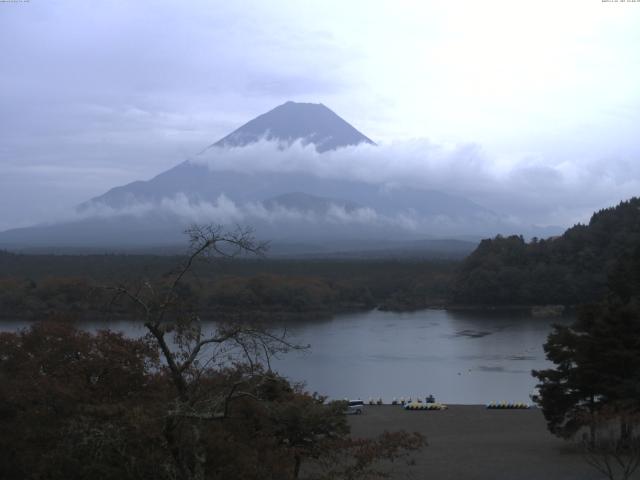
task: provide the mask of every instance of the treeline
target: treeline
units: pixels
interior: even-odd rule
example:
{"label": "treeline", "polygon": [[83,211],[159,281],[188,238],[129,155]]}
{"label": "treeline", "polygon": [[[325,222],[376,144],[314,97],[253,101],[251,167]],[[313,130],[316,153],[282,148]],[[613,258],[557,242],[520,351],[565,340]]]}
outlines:
{"label": "treeline", "polygon": [[[329,314],[343,311],[378,308],[400,311],[447,305],[492,306],[575,305],[591,302],[606,295],[608,278],[624,256],[630,254],[640,243],[640,199],[635,198],[595,213],[587,225],[575,225],[559,237],[527,241],[521,236],[498,237],[482,241],[474,252],[461,263],[450,260],[366,260],[268,259],[222,259],[198,262],[194,267],[194,278],[183,286],[188,289],[195,310],[203,311],[259,313],[268,315],[280,313],[310,313]],[[54,312],[85,317],[105,312],[110,308],[110,293],[106,286],[168,277],[185,258],[174,256],[130,255],[28,255],[0,252],[0,314],[5,318],[41,319],[43,314]]]}
{"label": "treeline", "polygon": [[527,242],[520,236],[501,237],[482,241],[478,247],[461,265],[453,285],[452,303],[474,305],[532,305],[553,304],[576,305],[591,302],[604,296],[607,290],[607,280],[624,257],[631,254],[640,243],[640,198],[633,198],[614,207],[602,210],[593,215],[588,225],[577,225],[567,230],[562,236],[548,239],[537,239]]}
{"label": "treeline", "polygon": [[[184,285],[194,310],[207,313],[259,312],[263,315],[310,313],[325,314],[374,308],[398,310],[416,309],[434,305],[443,305],[446,301],[456,263],[445,261],[285,260],[253,259],[199,261],[194,268],[194,276]],[[110,313],[116,315],[127,313],[112,304],[113,291],[109,287],[121,284],[130,286],[148,279],[166,279],[184,259],[179,257],[120,255],[63,256],[47,255],[20,255],[3,252],[0,256],[0,313],[4,318],[39,319],[53,314],[71,316],[82,319]]]}

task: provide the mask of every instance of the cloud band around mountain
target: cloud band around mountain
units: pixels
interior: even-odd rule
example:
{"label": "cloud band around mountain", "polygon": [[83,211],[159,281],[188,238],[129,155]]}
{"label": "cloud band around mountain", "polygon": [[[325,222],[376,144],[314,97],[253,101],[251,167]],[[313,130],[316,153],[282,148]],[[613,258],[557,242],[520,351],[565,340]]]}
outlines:
{"label": "cloud band around mountain", "polygon": [[633,162],[611,161],[618,168],[609,168],[606,161],[583,160],[579,163],[572,159],[551,159],[533,154],[523,154],[517,159],[496,159],[484,152],[481,146],[471,143],[450,146],[438,145],[425,138],[379,145],[360,144],[318,154],[313,145],[300,140],[287,144],[264,140],[238,148],[211,148],[189,160],[193,163],[204,165],[214,171],[230,170],[248,174],[259,174],[263,172],[304,172],[323,178],[354,180],[374,184],[387,189],[410,187],[427,190],[436,190],[466,197],[488,208],[505,214],[511,223],[525,225],[535,224],[568,226],[578,221],[587,221],[591,213],[601,205],[609,205],[637,194],[640,189],[640,165]]}

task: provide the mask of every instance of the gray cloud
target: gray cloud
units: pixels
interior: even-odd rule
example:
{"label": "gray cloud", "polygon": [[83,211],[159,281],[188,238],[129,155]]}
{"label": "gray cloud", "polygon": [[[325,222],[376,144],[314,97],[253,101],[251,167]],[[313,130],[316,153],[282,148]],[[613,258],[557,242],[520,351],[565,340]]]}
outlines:
{"label": "gray cloud", "polygon": [[384,214],[371,207],[354,207],[333,203],[327,204],[325,210],[309,210],[270,203],[266,205],[260,202],[237,202],[221,193],[214,201],[196,200],[182,193],[152,202],[135,201],[123,207],[113,207],[96,201],[80,212],[71,213],[58,217],[55,221],[72,222],[85,219],[106,218],[118,218],[122,220],[129,218],[148,219],[168,225],[208,224],[239,225],[251,226],[263,238],[271,240],[276,239],[291,241],[345,238],[405,240],[464,234],[475,235],[482,224],[482,218],[454,218],[444,214],[426,215],[410,210],[400,211],[393,214]]}
{"label": "gray cloud", "polygon": [[194,201],[182,193],[171,197],[166,197],[157,202],[135,202],[121,208],[116,208],[100,203],[93,203],[81,212],[68,213],[56,219],[60,221],[73,221],[87,218],[125,216],[143,217],[151,214],[164,214],[180,217],[186,221],[198,223],[249,224],[256,220],[272,224],[287,222],[303,222],[312,225],[323,223],[338,225],[360,225],[382,227],[398,227],[412,231],[418,228],[420,221],[405,214],[393,217],[382,215],[370,207],[346,208],[342,205],[330,204],[325,212],[308,211],[276,205],[268,208],[258,202],[237,203],[222,194],[213,202],[203,201]]}
{"label": "gray cloud", "polygon": [[427,190],[432,189],[464,196],[507,216],[515,226],[532,224],[569,226],[578,221],[586,221],[594,210],[617,202],[640,192],[640,166],[629,163],[624,167],[608,169],[608,161],[575,163],[569,162],[545,163],[545,159],[523,158],[502,167],[477,145],[471,144],[452,146],[437,145],[427,140],[413,140],[376,146],[362,145],[318,154],[312,146],[296,142],[287,149],[273,142],[261,141],[244,148],[211,149],[190,161],[205,164],[212,170],[229,170],[247,173],[270,172],[307,172],[320,177],[350,179],[378,185],[390,189],[406,186]]}

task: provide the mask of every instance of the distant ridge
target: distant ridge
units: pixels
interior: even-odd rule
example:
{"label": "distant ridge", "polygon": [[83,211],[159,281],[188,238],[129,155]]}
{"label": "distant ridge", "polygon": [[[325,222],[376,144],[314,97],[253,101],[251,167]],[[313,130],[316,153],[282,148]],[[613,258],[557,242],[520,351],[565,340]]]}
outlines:
{"label": "distant ridge", "polygon": [[348,146],[354,146],[363,143],[375,145],[373,141],[360,132],[330,109],[322,104],[306,103],[298,103],[289,101],[253,119],[207,148],[218,147],[238,147],[245,146],[263,139],[290,144],[297,140],[315,145],[317,151],[321,153],[326,151]]}

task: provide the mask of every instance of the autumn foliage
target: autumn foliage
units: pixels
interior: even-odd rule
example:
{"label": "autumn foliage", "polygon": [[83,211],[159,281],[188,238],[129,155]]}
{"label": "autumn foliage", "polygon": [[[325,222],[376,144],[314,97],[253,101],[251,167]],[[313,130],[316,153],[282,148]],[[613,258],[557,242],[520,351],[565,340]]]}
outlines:
{"label": "autumn foliage", "polygon": [[[166,421],[177,403],[169,374],[160,361],[155,344],[146,339],[130,339],[109,331],[92,333],[76,329],[71,323],[49,321],[37,324],[19,333],[0,333],[0,477],[7,480],[40,479],[171,479],[179,477],[166,430]],[[206,451],[205,479],[372,478],[385,472],[383,460],[400,460],[425,444],[423,437],[401,433],[389,434],[374,440],[352,439],[341,402],[328,402],[323,397],[308,394],[274,374],[262,371],[246,380],[248,368],[238,365],[228,369],[206,370],[194,385],[194,402],[204,402],[225,392],[240,380],[244,382],[243,389],[252,393],[231,402],[224,418],[194,419],[178,424],[173,433],[183,439],[182,448],[188,449],[193,437],[187,430],[197,421]]]}

